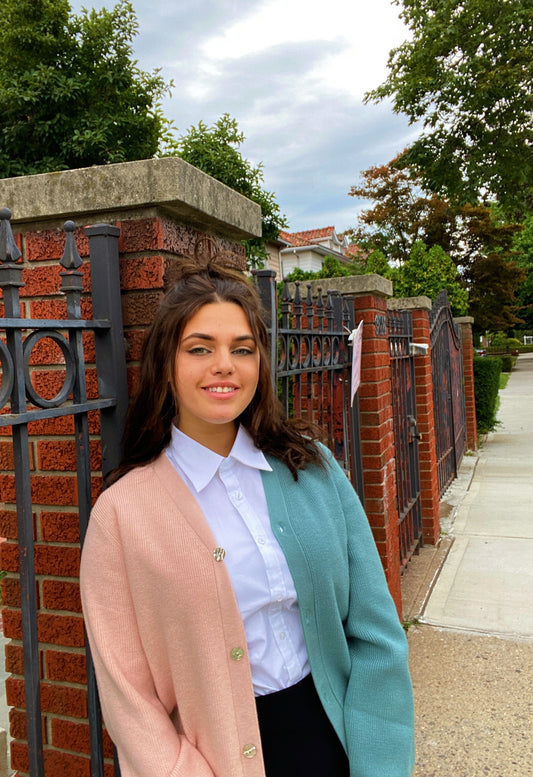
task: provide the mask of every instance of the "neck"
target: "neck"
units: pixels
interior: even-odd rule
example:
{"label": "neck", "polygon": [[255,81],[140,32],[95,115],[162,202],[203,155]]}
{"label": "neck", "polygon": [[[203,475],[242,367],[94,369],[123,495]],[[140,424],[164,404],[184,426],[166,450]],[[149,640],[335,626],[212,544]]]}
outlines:
{"label": "neck", "polygon": [[231,451],[237,435],[238,428],[234,423],[218,425],[209,424],[205,431],[197,428],[190,430],[178,422],[178,428],[185,434],[197,442],[221,456],[227,457]]}

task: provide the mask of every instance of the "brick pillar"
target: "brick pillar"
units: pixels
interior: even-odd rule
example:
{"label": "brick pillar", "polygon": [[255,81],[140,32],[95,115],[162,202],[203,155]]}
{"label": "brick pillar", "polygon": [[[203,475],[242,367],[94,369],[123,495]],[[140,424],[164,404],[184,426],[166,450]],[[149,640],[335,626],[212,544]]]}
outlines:
{"label": "brick pillar", "polygon": [[[186,258],[202,262],[214,254],[240,269],[246,264],[241,240],[261,228],[258,208],[180,160],[148,160],[138,163],[1,181],[0,198],[6,197],[13,214],[12,225],[23,256],[25,286],[20,289],[22,317],[63,319],[67,316],[65,299],[60,293],[60,260],[65,238],[61,228],[65,213],[76,218],[76,241],[83,260],[84,290],[89,291],[88,241],[81,226],[106,221],[121,228],[119,248],[122,300],[130,389],[135,383],[143,335],[162,293],[172,281],[177,265]],[[38,628],[45,777],[90,777],[84,638],[78,579],[80,554],[73,417],[68,416],[29,424],[38,612]],[[28,773],[16,509],[10,427],[0,427],[0,538],[0,568],[8,573],[2,582],[3,625],[6,645],[6,699],[10,710],[11,766],[21,776]],[[42,339],[31,354],[34,383],[42,397],[54,397],[63,384],[63,357],[52,341]],[[99,417],[94,411],[89,416],[90,449],[93,499],[101,491]],[[84,339],[89,399],[97,396],[94,343],[91,335]],[[112,744],[104,738],[105,776],[112,776]],[[82,299],[82,316],[91,318],[91,300],[87,292]],[[186,171],[184,203],[176,173]],[[234,194],[243,204],[240,216],[231,207]],[[239,226],[223,222],[228,208]],[[120,195],[121,213],[111,199]],[[156,205],[158,195],[165,204],[164,210]],[[54,203],[59,190],[64,193],[60,203]],[[42,202],[34,201],[38,191],[42,191]]]}
{"label": "brick pillar", "polygon": [[472,327],[474,322],[473,317],[462,317],[453,319],[461,327],[463,370],[465,397],[467,444],[467,448],[473,451],[477,450],[477,426],[475,402],[474,377],[474,369],[473,362],[474,358],[473,337]]}
{"label": "brick pillar", "polygon": [[430,347],[430,333],[429,312],[431,303],[428,299],[429,307],[412,308],[413,334],[414,342],[427,345],[428,350],[426,355],[415,356],[415,371],[417,414],[417,425],[421,438],[419,442],[419,461],[423,538],[425,543],[436,544],[440,535],[439,503],[440,503],[435,435],[433,397],[433,380]]}
{"label": "brick pillar", "polygon": [[401,613],[401,585],[394,438],[389,347],[387,331],[387,304],[385,298],[374,293],[355,294],[354,305],[357,321],[364,319],[361,367],[361,383],[359,389],[359,398],[362,456],[363,461],[365,510],[377,544],[389,587],[399,613]]}

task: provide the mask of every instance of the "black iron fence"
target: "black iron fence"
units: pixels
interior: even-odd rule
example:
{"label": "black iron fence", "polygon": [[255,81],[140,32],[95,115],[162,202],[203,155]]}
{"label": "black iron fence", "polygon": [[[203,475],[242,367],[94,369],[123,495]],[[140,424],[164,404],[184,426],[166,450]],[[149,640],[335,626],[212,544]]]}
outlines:
{"label": "black iron fence", "polygon": [[441,496],[457,474],[465,450],[466,440],[466,420],[461,333],[459,327],[454,322],[446,291],[442,290],[435,300],[430,315],[431,339],[431,357],[433,381],[434,418],[437,455],[439,492]]}
{"label": "black iron fence", "polygon": [[[66,298],[67,320],[21,319],[19,291],[23,286],[21,265],[16,262],[21,256],[11,231],[9,210],[5,208],[0,211],[0,287],[3,292],[4,318],[0,319],[0,354],[1,374],[0,397],[0,427],[12,426],[20,574],[26,716],[30,777],[43,777],[44,769],[39,671],[40,663],[37,630],[37,611],[28,423],[67,416],[74,416],[80,532],[83,543],[91,507],[91,476],[89,454],[88,414],[95,410],[100,412],[103,469],[104,474],[118,464],[122,424],[127,402],[127,391],[118,266],[118,229],[107,224],[87,228],[90,250],[93,320],[83,320],[81,316],[82,264],[74,239],[74,223],[65,222],[65,248],[61,261],[61,291]],[[47,398],[40,395],[33,380],[32,351],[43,340],[52,341],[64,357],[64,384],[55,397]],[[103,757],[101,717],[91,657],[87,649],[88,703],[91,746],[91,777],[103,777]],[[97,399],[87,399],[83,338],[86,332],[94,332],[99,394]]]}
{"label": "black iron fence", "polygon": [[267,314],[267,321],[271,336],[271,369],[275,387],[288,415],[306,418],[321,427],[326,443],[349,476],[363,503],[363,480],[359,425],[358,397],[351,405],[351,380],[352,348],[347,338],[355,326],[353,302],[336,291],[327,290],[325,298],[319,288],[317,298],[312,297],[311,284],[307,284],[305,299],[301,295],[299,282],[295,284],[293,298],[286,283],[278,297],[274,271],[264,270],[255,273],[256,282]]}
{"label": "black iron fence", "polygon": [[400,556],[401,569],[405,567],[418,546],[422,544],[422,515],[421,510],[417,420],[414,359],[411,347],[413,338],[412,316],[409,311],[388,311],[387,321],[391,370],[391,383],[393,403],[393,421],[396,465],[396,485],[399,522]]}

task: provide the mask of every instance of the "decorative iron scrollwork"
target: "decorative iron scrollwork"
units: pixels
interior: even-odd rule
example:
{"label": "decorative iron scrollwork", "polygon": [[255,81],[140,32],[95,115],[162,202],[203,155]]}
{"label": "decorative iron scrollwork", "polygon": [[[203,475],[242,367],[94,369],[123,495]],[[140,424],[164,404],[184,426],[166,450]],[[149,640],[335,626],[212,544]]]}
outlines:
{"label": "decorative iron scrollwork", "polygon": [[[58,407],[64,403],[72,391],[76,377],[76,364],[68,341],[61,333],[51,330],[33,331],[25,340],[23,345],[24,361],[24,373],[26,394],[29,400],[37,407],[46,408]],[[35,389],[32,383],[29,365],[30,365],[31,354],[36,344],[43,339],[49,339],[57,344],[61,350],[65,361],[65,374],[63,386],[56,396],[50,399],[43,398]]]}
{"label": "decorative iron scrollwork", "polygon": [[4,342],[0,339],[0,361],[2,381],[0,385],[0,409],[4,406],[10,398],[13,386],[14,378],[14,367],[11,355],[7,347]]}

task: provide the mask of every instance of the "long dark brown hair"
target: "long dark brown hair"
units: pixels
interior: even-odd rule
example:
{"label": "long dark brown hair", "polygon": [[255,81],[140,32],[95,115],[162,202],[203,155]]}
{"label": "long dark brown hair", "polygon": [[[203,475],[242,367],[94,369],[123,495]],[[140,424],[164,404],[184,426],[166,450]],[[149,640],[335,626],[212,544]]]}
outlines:
{"label": "long dark brown hair", "polygon": [[211,263],[204,268],[193,265],[182,265],[180,280],[163,298],[147,331],[143,347],[139,383],[127,414],[123,438],[123,457],[120,465],[107,478],[108,485],[117,480],[130,470],[154,460],[169,443],[173,421],[179,414],[174,387],[174,368],[176,352],[186,323],[203,305],[222,302],[230,302],[240,305],[247,317],[259,351],[260,359],[258,385],[252,401],[237,420],[246,428],[258,449],[285,462],[296,481],[298,471],[312,463],[323,464],[322,455],[316,441],[319,435],[316,427],[301,419],[287,419],[272,387],[268,353],[269,347],[268,333],[263,319],[261,302],[251,282],[242,273]]}

